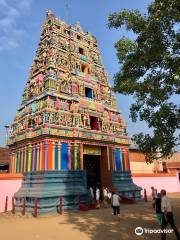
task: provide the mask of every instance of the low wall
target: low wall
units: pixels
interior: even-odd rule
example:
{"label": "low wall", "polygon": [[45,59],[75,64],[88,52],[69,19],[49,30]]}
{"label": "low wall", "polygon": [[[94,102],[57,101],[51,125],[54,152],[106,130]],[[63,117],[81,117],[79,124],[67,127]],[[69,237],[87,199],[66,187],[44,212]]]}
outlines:
{"label": "low wall", "polygon": [[12,198],[15,192],[17,192],[21,186],[22,181],[23,177],[22,174],[0,174],[0,212],[4,212],[5,206],[6,195],[7,197],[8,195],[8,211],[12,209]]}
{"label": "low wall", "polygon": [[[180,192],[180,184],[178,175],[174,174],[147,174],[136,173],[132,174],[133,182],[137,185],[141,187],[146,189],[148,195],[151,195],[151,186],[153,186],[157,188],[158,192],[162,189],[166,189],[167,192]],[[21,174],[0,174],[0,212],[3,212],[5,207],[5,200],[7,195],[8,197],[8,210],[12,210],[12,198],[15,192],[17,192],[21,186],[23,175]]]}
{"label": "low wall", "polygon": [[[151,186],[155,186],[153,187],[156,188],[159,193],[161,189],[165,189],[168,192],[180,192],[180,184],[178,175],[174,174],[168,174],[170,173],[164,174],[142,174],[136,173],[138,174],[132,174],[133,182],[147,191],[147,195],[151,195]],[[143,191],[142,192],[143,194]]]}

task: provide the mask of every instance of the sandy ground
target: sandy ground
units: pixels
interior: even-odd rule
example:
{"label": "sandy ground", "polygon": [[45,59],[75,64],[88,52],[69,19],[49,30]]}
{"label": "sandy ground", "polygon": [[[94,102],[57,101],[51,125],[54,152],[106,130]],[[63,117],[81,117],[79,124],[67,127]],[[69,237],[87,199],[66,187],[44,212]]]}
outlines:
{"label": "sandy ground", "polygon": [[[117,217],[113,216],[111,208],[103,208],[99,210],[93,210],[85,212],[76,211],[76,212],[65,213],[62,215],[48,215],[40,216],[36,219],[30,215],[22,216],[19,214],[13,215],[10,213],[4,214],[0,214],[0,239],[3,240],[72,240],[120,240],[153,239],[153,240],[160,239],[160,234],[144,234],[141,236],[136,236],[134,232],[135,228],[138,227],[153,229],[160,229],[156,221],[156,216],[151,206],[151,202],[147,203],[143,202],[138,204],[128,205],[121,205],[121,215],[119,221]],[[179,228],[180,232],[180,194],[170,194],[169,196],[174,207],[174,215],[176,224]],[[176,240],[174,234],[167,234],[167,239]]]}

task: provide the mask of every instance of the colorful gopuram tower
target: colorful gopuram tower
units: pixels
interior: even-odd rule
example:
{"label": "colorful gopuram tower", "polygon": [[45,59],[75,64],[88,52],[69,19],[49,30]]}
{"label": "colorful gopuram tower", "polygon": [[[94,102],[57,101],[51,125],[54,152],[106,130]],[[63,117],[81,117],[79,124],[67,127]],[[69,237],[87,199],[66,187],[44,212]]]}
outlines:
{"label": "colorful gopuram tower", "polygon": [[140,189],[132,183],[130,172],[129,155],[129,148],[130,142],[126,130],[126,125],[120,112],[117,110],[116,101],[112,90],[108,83],[108,76],[101,61],[101,58],[96,39],[92,34],[83,31],[79,24],[72,26],[57,18],[52,12],[48,11],[45,22],[42,27],[40,39],[35,58],[30,70],[29,78],[24,90],[23,98],[10,130],[8,144],[11,151],[11,161],[10,172],[15,173],[24,173],[27,179],[33,178],[33,176],[44,176],[53,174],[60,177],[65,176],[70,178],[80,173],[79,178],[83,178],[84,190],[85,192],[89,186],[111,187],[130,197],[135,190],[137,198],[140,196]]}

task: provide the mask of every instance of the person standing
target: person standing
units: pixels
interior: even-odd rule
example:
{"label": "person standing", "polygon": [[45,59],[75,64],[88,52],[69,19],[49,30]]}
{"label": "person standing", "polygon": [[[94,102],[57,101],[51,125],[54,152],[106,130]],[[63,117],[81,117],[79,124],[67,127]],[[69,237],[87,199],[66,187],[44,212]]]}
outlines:
{"label": "person standing", "polygon": [[157,193],[158,195],[157,189],[154,189],[155,193],[155,198],[157,198]]}
{"label": "person standing", "polygon": [[103,202],[105,207],[108,207],[108,193],[107,188],[103,187]]}
{"label": "person standing", "polygon": [[94,191],[92,187],[90,185],[89,192],[90,190],[91,202],[94,203]]}
{"label": "person standing", "polygon": [[151,192],[152,200],[152,207],[155,208],[155,202],[156,192],[154,187],[153,186],[151,187],[152,193]]}
{"label": "person standing", "polygon": [[112,195],[111,191],[108,189],[107,190],[107,194],[109,203],[111,203],[111,199]]}
{"label": "person standing", "polygon": [[96,200],[97,208],[100,208],[100,191],[99,187],[96,187]]}
{"label": "person standing", "polygon": [[156,198],[155,201],[155,206],[157,218],[157,221],[160,226],[162,226],[162,218],[163,216],[161,208],[161,195],[162,194],[158,193]]}
{"label": "person standing", "polygon": [[[161,192],[161,198],[162,196],[161,205],[161,209],[163,214],[162,223],[162,230],[165,230],[168,224],[169,223],[172,229],[173,229],[176,236],[177,240],[180,240],[180,236],[177,228],[174,222],[173,212],[172,211],[172,207],[169,199],[166,195],[166,190],[162,189]],[[167,233],[163,232],[161,234],[161,240],[166,240],[166,234]]]}
{"label": "person standing", "polygon": [[114,192],[113,191],[111,200],[113,211],[114,211],[114,215],[117,215],[119,218],[120,212],[120,198],[118,194]]}

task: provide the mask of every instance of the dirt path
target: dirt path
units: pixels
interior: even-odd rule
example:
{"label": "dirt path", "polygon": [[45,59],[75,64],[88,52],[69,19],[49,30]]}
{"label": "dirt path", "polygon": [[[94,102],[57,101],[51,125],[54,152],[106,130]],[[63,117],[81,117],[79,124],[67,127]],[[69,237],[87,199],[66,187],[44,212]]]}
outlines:
{"label": "dirt path", "polygon": [[[96,240],[122,240],[151,239],[155,240],[160,238],[160,234],[144,234],[141,236],[136,236],[134,232],[135,228],[139,227],[151,229],[158,229],[159,227],[156,222],[156,216],[150,202],[146,203],[142,202],[134,205],[121,205],[121,214],[120,221],[114,216],[113,216],[110,208],[106,209],[94,210],[86,212],[72,212],[61,215],[48,215],[39,217],[36,219],[30,215],[22,216],[16,214],[14,217],[11,213],[4,214],[0,214],[0,239],[3,240],[71,240],[89,240],[87,239]],[[175,221],[180,231],[180,193],[178,194],[171,194],[170,196],[174,209]],[[166,239],[176,240],[174,234],[168,234]]]}

